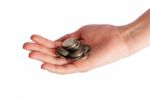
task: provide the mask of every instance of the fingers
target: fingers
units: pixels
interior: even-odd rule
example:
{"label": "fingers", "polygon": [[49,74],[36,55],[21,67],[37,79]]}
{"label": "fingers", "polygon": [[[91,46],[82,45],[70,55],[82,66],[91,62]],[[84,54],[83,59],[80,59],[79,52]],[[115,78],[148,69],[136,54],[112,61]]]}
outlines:
{"label": "fingers", "polygon": [[68,63],[71,61],[68,61],[68,60],[56,57],[53,57],[43,53],[39,52],[33,52],[35,51],[31,52],[30,51],[29,56],[30,58],[44,62],[57,65],[63,65]]}
{"label": "fingers", "polygon": [[37,43],[43,46],[50,48],[55,48],[61,45],[61,42],[56,41],[58,42],[54,42],[43,37],[38,35],[32,35],[31,37],[31,41],[32,40]]}
{"label": "fingers", "polygon": [[62,74],[67,74],[81,72],[79,73],[90,71],[88,70],[92,69],[92,66],[90,65],[90,61],[86,60],[78,60],[80,61],[71,62],[67,64],[62,65],[58,65],[46,63],[43,63],[41,66],[41,68],[53,73]]}
{"label": "fingers", "polygon": [[76,33],[71,33],[73,34],[68,34],[55,41],[52,41],[45,38],[41,36],[37,35],[33,35],[31,36],[31,40],[32,40],[36,43],[28,42],[23,45],[24,50],[25,49],[31,51],[29,54],[29,57],[33,59],[38,60],[43,62],[43,65],[40,67],[42,68],[51,72],[52,72],[60,74],[74,73],[78,71],[78,69],[75,64],[71,63],[71,61],[69,60],[57,57],[55,50],[58,46],[61,46],[61,42],[70,37],[73,37],[78,39],[80,36],[78,32],[78,34]]}
{"label": "fingers", "polygon": [[50,72],[56,73],[59,74],[68,74],[77,72],[77,70],[76,66],[72,64],[58,65],[51,64],[47,63],[43,63],[45,64],[42,64],[41,68],[49,71]]}
{"label": "fingers", "polygon": [[28,42],[24,44],[23,47],[25,49],[31,51],[36,51],[47,54],[48,55],[55,57],[57,56],[55,52],[55,49],[51,49],[43,46],[36,43],[35,43]]}

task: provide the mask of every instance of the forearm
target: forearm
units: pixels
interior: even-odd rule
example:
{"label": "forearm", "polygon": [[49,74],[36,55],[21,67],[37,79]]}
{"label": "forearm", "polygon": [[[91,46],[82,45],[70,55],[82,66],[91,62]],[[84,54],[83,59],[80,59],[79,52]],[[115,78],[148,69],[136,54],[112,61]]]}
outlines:
{"label": "forearm", "polygon": [[148,10],[136,20],[133,22],[125,26],[121,26],[120,29],[120,30],[128,45],[130,50],[133,52],[135,52],[141,49],[150,45],[150,9]]}

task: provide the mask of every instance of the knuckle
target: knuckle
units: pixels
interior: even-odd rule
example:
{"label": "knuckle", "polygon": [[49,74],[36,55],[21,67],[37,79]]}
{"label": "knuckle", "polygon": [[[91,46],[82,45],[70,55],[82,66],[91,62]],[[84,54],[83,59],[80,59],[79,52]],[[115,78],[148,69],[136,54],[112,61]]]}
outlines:
{"label": "knuckle", "polygon": [[36,44],[35,47],[37,47],[38,50],[45,50],[43,49],[45,48],[40,45]]}

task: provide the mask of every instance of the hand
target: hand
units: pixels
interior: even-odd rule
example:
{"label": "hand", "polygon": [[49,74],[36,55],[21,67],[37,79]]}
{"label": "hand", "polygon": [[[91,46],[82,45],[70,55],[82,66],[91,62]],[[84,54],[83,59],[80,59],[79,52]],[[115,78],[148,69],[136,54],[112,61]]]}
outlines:
{"label": "hand", "polygon": [[[41,68],[49,71],[55,73],[63,74],[79,72],[84,72],[92,69],[112,62],[128,55],[130,51],[129,48],[128,44],[127,44],[125,39],[120,32],[118,27],[110,25],[87,25],[82,27],[76,31],[70,34],[68,34],[62,37],[55,41],[52,41],[38,35],[32,35],[31,38],[34,42],[35,43],[29,42],[25,43],[23,47],[23,48],[32,52],[29,53],[29,57],[36,60],[42,61],[43,63],[41,66]],[[62,41],[70,37],[73,37],[78,39],[82,42],[91,46],[91,50],[87,59],[83,60],[72,61],[60,58],[56,55],[55,50],[57,47],[61,45]]]}
{"label": "hand", "polygon": [[[34,42],[35,43],[29,42],[24,44],[23,48],[27,50],[31,51],[29,55],[30,58],[38,60],[43,62],[41,68],[47,70],[51,72],[62,74],[72,73],[79,72],[84,72],[92,69],[112,62],[118,60],[135,52],[141,49],[150,45],[150,9],[148,9],[143,15],[133,22],[129,24],[123,26],[103,25],[87,25],[82,27],[76,31],[70,34],[68,34],[55,41],[52,41],[37,35],[35,35],[31,36],[31,38]],[[78,39],[82,42],[91,46],[91,50],[87,59],[83,60],[72,61],[60,58],[56,55],[55,49],[60,46],[63,41],[69,37],[73,37]]]}

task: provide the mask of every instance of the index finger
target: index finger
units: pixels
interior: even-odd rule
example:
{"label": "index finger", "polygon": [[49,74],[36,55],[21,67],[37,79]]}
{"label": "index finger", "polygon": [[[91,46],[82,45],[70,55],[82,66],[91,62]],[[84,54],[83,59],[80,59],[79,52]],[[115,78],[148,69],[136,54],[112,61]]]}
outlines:
{"label": "index finger", "polygon": [[61,42],[59,41],[55,41],[55,42],[47,39],[39,35],[35,35],[35,34],[31,36],[31,40],[32,40],[37,43],[48,48],[55,48],[61,45]]}

